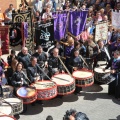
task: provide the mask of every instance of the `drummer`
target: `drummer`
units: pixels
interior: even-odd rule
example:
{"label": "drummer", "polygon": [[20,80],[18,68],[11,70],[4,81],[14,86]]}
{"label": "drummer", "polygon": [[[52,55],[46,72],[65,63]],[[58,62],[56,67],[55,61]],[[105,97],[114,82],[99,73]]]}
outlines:
{"label": "drummer", "polygon": [[119,98],[120,96],[120,83],[119,78],[120,74],[119,76],[120,72],[119,74],[120,70],[120,50],[116,50],[114,53],[114,57],[113,55],[114,58],[111,59],[108,64],[103,70],[104,71],[110,67],[111,69],[111,73],[116,79],[116,80],[111,82],[109,85],[108,90],[108,94],[111,95],[115,95],[116,98]]}
{"label": "drummer", "polygon": [[41,70],[41,69],[37,63],[37,58],[35,57],[31,57],[31,64],[28,66],[27,71],[27,75],[31,83],[34,83],[36,81],[44,79],[43,78],[42,74],[43,74]]}
{"label": "drummer", "polygon": [[55,74],[62,73],[64,72],[64,69],[58,57],[60,56],[58,55],[59,51],[58,48],[54,48],[53,52],[53,56],[50,57],[48,61],[48,65],[49,75],[51,76]]}
{"label": "drummer", "polygon": [[37,48],[37,52],[32,55],[33,56],[37,58],[37,62],[41,68],[46,67],[47,67],[47,56],[43,50],[42,46],[39,45]]}
{"label": "drummer", "polygon": [[[83,62],[80,56],[79,55],[79,51],[77,50],[74,51],[74,56],[70,58],[68,64],[69,64],[69,68],[71,69],[69,69],[71,73],[76,70],[82,69],[83,67]],[[79,93],[82,89],[82,87],[77,87],[76,85],[76,88],[75,93]]]}

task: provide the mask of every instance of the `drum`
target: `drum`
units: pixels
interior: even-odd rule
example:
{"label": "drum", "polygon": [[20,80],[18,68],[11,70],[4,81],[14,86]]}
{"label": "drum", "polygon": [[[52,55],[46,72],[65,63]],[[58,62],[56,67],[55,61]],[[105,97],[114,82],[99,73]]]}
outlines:
{"label": "drum", "polygon": [[10,104],[6,103],[2,103],[2,105],[0,105],[0,112],[1,112],[0,114],[0,116],[2,112],[2,114],[9,115],[13,115],[12,108],[12,106]]}
{"label": "drum", "polygon": [[3,100],[7,101],[6,102],[10,103],[12,107],[13,115],[15,115],[21,113],[23,110],[23,101],[21,99],[15,98],[8,98]]}
{"label": "drum", "polygon": [[82,70],[77,70],[72,73],[72,76],[75,78],[76,82],[76,86],[79,87],[84,87],[91,86],[94,82],[94,76],[93,78],[94,75],[92,71],[85,69],[80,69]]}
{"label": "drum", "polygon": [[96,67],[94,70],[94,76],[95,80],[102,83],[103,81],[102,77],[106,74],[109,73],[110,73],[110,69],[108,69],[104,71],[103,72],[103,68],[107,67],[105,66],[99,66],[101,67]]}
{"label": "drum", "polygon": [[37,81],[39,82],[35,82],[34,84],[31,84],[36,88],[37,92],[37,100],[48,100],[53,98],[57,96],[57,86],[55,82],[49,81]]}
{"label": "drum", "polygon": [[34,102],[35,100],[36,102],[37,96],[37,92],[35,88],[31,87],[22,87],[18,89],[17,92],[17,96],[22,99],[24,104],[29,104]]}
{"label": "drum", "polygon": [[13,87],[8,85],[4,85],[2,86],[3,90],[3,96],[4,98],[8,98],[13,96]]}
{"label": "drum", "polygon": [[98,61],[97,64],[97,66],[100,66],[107,65],[107,61]]}
{"label": "drum", "polygon": [[74,77],[73,79],[70,75],[63,73],[65,74],[59,74],[55,75],[50,79],[57,84],[57,89],[58,95],[65,95],[73,93],[75,90],[75,82]]}
{"label": "drum", "polygon": [[10,116],[4,115],[0,115],[0,120],[17,120],[15,118]]}

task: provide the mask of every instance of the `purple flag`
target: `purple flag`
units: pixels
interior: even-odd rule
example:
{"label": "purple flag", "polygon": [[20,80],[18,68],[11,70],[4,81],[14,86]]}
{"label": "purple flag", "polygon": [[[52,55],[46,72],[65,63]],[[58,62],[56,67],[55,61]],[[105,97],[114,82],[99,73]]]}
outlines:
{"label": "purple flag", "polygon": [[66,31],[66,25],[68,16],[68,12],[66,11],[62,11],[64,12],[57,12],[53,13],[54,23],[54,39],[59,40],[63,39],[65,37]]}
{"label": "purple flag", "polygon": [[81,32],[85,30],[86,22],[86,20],[88,12],[87,10],[83,11],[82,10],[80,11],[70,11],[69,16],[69,22],[68,29],[68,33],[74,36],[75,37],[76,37],[80,34],[83,33]]}
{"label": "purple flag", "polygon": [[24,22],[24,38],[27,39],[28,37],[28,23],[26,22]]}

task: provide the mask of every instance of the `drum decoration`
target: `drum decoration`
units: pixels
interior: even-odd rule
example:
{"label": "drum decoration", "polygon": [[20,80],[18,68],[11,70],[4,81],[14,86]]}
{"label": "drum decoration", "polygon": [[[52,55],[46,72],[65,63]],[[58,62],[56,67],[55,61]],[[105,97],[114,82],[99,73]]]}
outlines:
{"label": "drum decoration", "polygon": [[8,98],[13,96],[13,87],[8,85],[4,85],[2,86],[3,90],[3,98]]}
{"label": "drum decoration", "polygon": [[10,104],[6,103],[3,102],[0,106],[0,117],[2,113],[3,116],[3,114],[8,115],[13,115],[12,106]]}
{"label": "drum decoration", "polygon": [[10,103],[10,104],[12,107],[13,115],[15,115],[21,113],[23,110],[23,101],[21,99],[15,98],[8,98],[3,100],[7,101],[6,102]]}
{"label": "drum decoration", "polygon": [[35,83],[31,85],[34,86],[36,88],[37,92],[37,100],[48,100],[53,98],[57,96],[57,86],[55,82],[49,81],[37,81],[39,82],[35,82]]}
{"label": "drum decoration", "polygon": [[75,78],[76,82],[76,86],[81,87],[86,87],[91,86],[94,82],[94,76],[93,78],[94,75],[92,71],[85,69],[80,69],[82,70],[77,70],[72,73],[72,76]]}
{"label": "drum decoration", "polygon": [[0,115],[0,120],[17,120],[15,118],[10,116],[4,115]]}
{"label": "drum decoration", "polygon": [[58,95],[67,95],[73,93],[75,90],[75,82],[74,78],[72,78],[69,74],[63,73],[64,74],[59,74],[52,76],[51,80],[57,84],[57,89]]}
{"label": "drum decoration", "polygon": [[29,104],[34,102],[35,100],[36,102],[37,96],[37,92],[35,88],[31,87],[22,87],[18,89],[17,92],[17,96],[21,99],[22,99],[24,104]]}
{"label": "drum decoration", "polygon": [[104,83],[103,79],[102,78],[103,76],[109,73],[110,73],[110,69],[108,69],[104,71],[103,72],[103,68],[107,67],[105,66],[99,66],[101,67],[96,67],[94,70],[94,76],[95,80],[99,82]]}

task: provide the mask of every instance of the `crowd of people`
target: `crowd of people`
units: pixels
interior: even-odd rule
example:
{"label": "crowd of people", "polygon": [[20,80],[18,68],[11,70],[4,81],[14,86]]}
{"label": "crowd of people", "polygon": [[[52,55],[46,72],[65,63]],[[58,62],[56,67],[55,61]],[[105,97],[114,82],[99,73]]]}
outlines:
{"label": "crowd of people", "polygon": [[[8,64],[6,68],[6,62],[2,58],[2,50],[0,56],[0,77],[2,82],[6,84],[10,85],[14,87],[14,92],[15,96],[18,87],[24,86],[28,86],[33,83],[39,80],[49,80],[53,75],[67,72],[60,60],[61,58],[68,70],[72,73],[77,70],[81,70],[84,68],[92,70],[94,73],[94,68],[98,67],[98,61],[105,61],[108,63],[103,70],[104,71],[110,67],[110,73],[116,80],[109,82],[108,93],[110,95],[114,95],[118,100],[120,97],[120,79],[119,81],[120,73],[120,30],[113,27],[111,22],[112,18],[112,9],[120,10],[120,2],[116,0],[59,0],[43,0],[45,1],[36,0],[33,6],[33,17],[32,22],[39,22],[42,20],[47,20],[52,18],[52,12],[67,10],[67,11],[72,10],[80,9],[84,10],[87,9],[88,11],[87,21],[92,21],[92,24],[84,30],[80,36],[80,40],[76,41],[73,37],[69,36],[66,37],[66,42],[55,41],[53,47],[46,53],[41,45],[36,45],[35,51],[28,52],[28,48],[22,47],[21,51],[17,55],[15,50],[11,50],[10,54],[7,58],[7,62]],[[103,22],[108,22],[108,35],[106,40],[101,39],[95,42],[95,25]],[[10,4],[8,9],[3,13],[0,7],[0,25],[6,25],[12,22],[12,12],[15,10],[13,4]],[[27,10],[27,6],[24,6],[25,2],[24,4],[20,4],[19,8],[19,12]],[[76,87],[75,93],[79,94],[82,89],[81,87]],[[2,94],[2,88],[1,90],[1,96]],[[73,120],[73,118],[68,119]]]}

